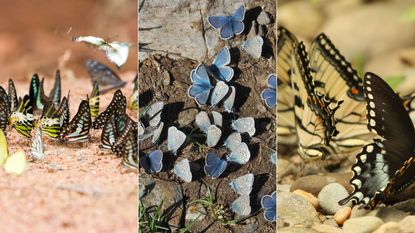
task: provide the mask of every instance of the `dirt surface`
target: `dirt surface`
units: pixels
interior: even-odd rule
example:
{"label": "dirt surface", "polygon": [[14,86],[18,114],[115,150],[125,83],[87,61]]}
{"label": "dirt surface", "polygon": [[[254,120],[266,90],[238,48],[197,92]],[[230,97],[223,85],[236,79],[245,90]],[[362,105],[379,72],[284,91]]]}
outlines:
{"label": "dirt surface", "polygon": [[[63,144],[44,138],[46,159],[40,162],[28,162],[25,172],[19,177],[9,175],[0,168],[0,212],[3,213],[0,219],[0,232],[136,232],[137,210],[137,173],[127,170],[120,165],[121,160],[108,152],[102,152],[99,147],[101,130],[91,130],[92,141],[80,144]],[[132,42],[128,61],[121,71],[116,69],[122,79],[128,83],[122,90],[128,99],[132,91],[132,81],[135,75],[137,57],[135,47],[137,22],[136,17],[136,1],[79,1],[3,1],[0,11],[0,85],[7,89],[7,79],[12,78],[15,83],[18,96],[28,94],[30,77],[35,71],[45,78],[45,93],[48,94],[54,82],[54,73],[57,68],[61,68],[62,80],[62,96],[66,95],[70,89],[70,108],[72,117],[76,112],[80,102],[91,92],[92,86],[84,65],[86,59],[95,59],[116,70],[114,65],[110,64],[103,53],[83,45],[70,41],[73,35],[94,35],[114,40]],[[23,137],[14,130],[8,129],[6,133],[10,154],[22,148],[28,156],[31,140]],[[103,111],[111,100],[113,91],[101,96],[100,110]],[[136,114],[132,112],[127,113],[136,120]]]}
{"label": "dirt surface", "polygon": [[[175,126],[187,135],[197,127],[194,121],[194,117],[198,112],[203,110],[209,112],[213,110],[221,113],[223,117],[222,138],[217,147],[212,149],[205,146],[197,146],[196,142],[186,144],[174,158],[165,152],[163,162],[163,169],[160,173],[151,175],[156,179],[170,181],[180,184],[184,198],[184,205],[206,194],[206,185],[215,188],[217,203],[224,206],[227,218],[232,219],[236,218],[229,206],[238,196],[229,186],[230,181],[248,173],[253,173],[255,178],[253,190],[251,194],[251,204],[253,216],[238,224],[227,226],[213,220],[212,213],[208,213],[206,218],[195,223],[190,231],[195,232],[245,232],[256,223],[258,227],[255,232],[275,232],[275,224],[265,221],[261,210],[260,199],[265,194],[271,194],[276,188],[276,168],[270,161],[270,155],[275,148],[275,111],[266,108],[260,97],[260,93],[266,86],[266,79],[268,75],[275,72],[275,45],[276,35],[271,29],[264,38],[265,42],[263,55],[269,57],[262,57],[258,60],[251,57],[237,45],[245,36],[238,37],[222,44],[230,47],[232,62],[231,62],[236,74],[228,85],[236,87],[235,113],[225,113],[222,107],[198,106],[193,98],[188,97],[187,90],[191,84],[189,76],[191,70],[196,68],[198,62],[188,59],[165,55],[153,55],[139,64],[140,80],[140,108],[162,100],[165,104],[162,116],[164,124],[164,129],[159,146],[144,145],[140,147],[140,153],[148,153],[158,148],[166,152],[167,136],[167,127]],[[227,152],[220,145],[232,131],[230,127],[232,120],[249,116],[255,118],[256,134],[251,138],[245,138],[251,153],[251,159],[247,164],[235,167],[230,165],[217,180],[206,176],[203,170],[206,153],[212,151],[223,157]],[[201,166],[197,173],[192,173],[194,180],[190,183],[184,183],[171,172],[174,164],[185,158]],[[169,220],[169,224],[178,223],[182,227],[190,223],[176,216]],[[274,7],[271,3],[264,8],[269,12],[273,12]],[[142,168],[138,177],[148,177]],[[211,64],[213,57],[202,62],[206,64]],[[206,139],[202,139],[197,143],[204,144]],[[219,46],[217,52],[223,47]]]}

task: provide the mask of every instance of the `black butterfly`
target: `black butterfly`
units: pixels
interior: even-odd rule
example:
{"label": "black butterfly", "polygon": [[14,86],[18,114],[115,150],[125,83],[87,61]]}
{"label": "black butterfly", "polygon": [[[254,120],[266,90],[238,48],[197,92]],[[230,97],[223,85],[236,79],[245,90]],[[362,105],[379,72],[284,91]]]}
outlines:
{"label": "black butterfly", "polygon": [[93,89],[91,93],[91,95],[88,99],[90,107],[91,112],[91,116],[92,118],[96,118],[98,116],[99,112],[100,95],[99,86],[97,82],[94,82],[93,85]]}
{"label": "black butterfly", "polygon": [[[60,105],[61,97],[61,77],[59,69],[58,71],[57,69],[55,77],[55,81],[53,89],[51,90],[48,98],[55,106],[59,106]],[[42,87],[43,89],[43,86]]]}
{"label": "black butterfly", "polygon": [[138,168],[138,144],[137,139],[138,139],[136,131],[130,131],[127,135],[123,141],[123,143],[112,147],[112,151],[119,157],[123,157],[122,164],[126,166],[134,168]]}
{"label": "black butterfly", "polygon": [[381,139],[375,139],[373,143],[366,145],[356,157],[356,163],[351,167],[354,174],[350,182],[354,188],[353,193],[348,197],[340,201],[339,204],[344,205],[350,201],[354,204],[362,204],[366,208],[373,208],[380,203],[390,204],[396,202],[396,195],[403,191],[407,187],[414,182],[415,176],[415,159],[414,155],[415,149],[415,130],[410,118],[402,103],[401,99],[384,80],[372,73],[366,73],[364,80],[364,93],[366,102],[368,125],[369,130],[380,136]]}
{"label": "black butterfly", "polygon": [[106,87],[105,89],[101,89],[99,93],[104,94],[111,90],[124,87],[126,84],[126,82],[120,79],[118,75],[108,67],[105,65],[94,60],[88,60],[86,63],[86,67],[91,78],[93,83],[96,82],[102,87]]}
{"label": "black butterfly", "polygon": [[59,117],[60,121],[60,126],[61,128],[65,128],[69,123],[70,118],[69,99],[69,94],[68,92],[68,96],[63,98],[57,111],[56,114]]}
{"label": "black butterfly", "polygon": [[87,100],[82,100],[82,101],[79,106],[78,110],[76,114],[69,124],[64,128],[62,130],[59,138],[61,141],[76,142],[81,142],[85,141],[89,139],[89,132],[91,124],[91,118],[89,104]]}
{"label": "black butterfly", "polygon": [[9,79],[8,86],[8,93],[10,104],[10,112],[13,112],[17,110],[18,106],[18,101],[17,94],[14,83],[12,79]]}
{"label": "black butterfly", "polygon": [[61,130],[62,125],[60,117],[57,113],[57,111],[53,104],[49,104],[44,106],[41,117],[36,121],[35,126],[36,127],[40,127],[41,132],[45,135],[51,138],[56,139],[59,137]]}
{"label": "black butterfly", "polygon": [[23,99],[19,98],[19,105],[17,111],[13,112],[10,117],[9,121],[10,125],[18,131],[18,132],[26,137],[31,137],[30,133],[33,127],[33,115],[32,104],[29,96],[25,95]]}
{"label": "black butterfly", "polygon": [[0,127],[4,132],[6,129],[8,124],[10,113],[10,104],[8,96],[6,92],[3,87],[0,86]]}
{"label": "black butterfly", "polygon": [[36,73],[32,76],[29,88],[29,95],[33,110],[35,111],[38,110],[42,110],[43,108],[43,104],[41,98],[41,84],[39,78],[39,77]]}
{"label": "black butterfly", "polygon": [[104,112],[100,113],[95,120],[92,125],[94,129],[99,129],[103,128],[105,124],[108,119],[119,106],[122,110],[126,108],[126,98],[119,89],[114,93],[114,95],[110,103]]}

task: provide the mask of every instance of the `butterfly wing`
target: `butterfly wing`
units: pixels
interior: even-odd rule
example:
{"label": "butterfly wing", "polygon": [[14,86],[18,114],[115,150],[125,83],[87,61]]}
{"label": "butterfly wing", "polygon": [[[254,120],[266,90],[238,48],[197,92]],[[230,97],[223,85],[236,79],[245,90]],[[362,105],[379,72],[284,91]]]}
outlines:
{"label": "butterfly wing", "polygon": [[57,111],[56,115],[59,117],[60,125],[61,128],[65,128],[69,123],[70,118],[69,101],[68,103],[69,94],[67,99],[67,97],[63,97],[63,98],[61,102],[58,110]]}
{"label": "butterfly wing", "polygon": [[9,121],[10,113],[11,115],[10,108],[11,104],[10,103],[9,98],[5,90],[0,85],[0,127],[4,132],[6,129]]}
{"label": "butterfly wing", "polygon": [[236,91],[235,87],[231,86],[230,87],[230,94],[225,99],[223,103],[224,108],[226,112],[230,113],[234,111],[234,105],[236,93]]}
{"label": "butterfly wing", "polygon": [[173,170],[176,175],[184,181],[189,183],[190,182],[192,181],[192,175],[189,162],[188,159],[184,159],[177,163],[176,163]]}
{"label": "butterfly wing", "polygon": [[247,173],[249,174],[244,175],[233,180],[228,184],[231,186],[231,187],[237,194],[242,195],[250,195],[251,192],[253,188],[254,179],[254,175],[251,173]]}
{"label": "butterfly wing", "polygon": [[240,165],[246,164],[249,161],[250,157],[250,152],[248,146],[246,145],[247,144],[243,142],[235,148],[227,157],[227,160],[230,162],[236,163]]}
{"label": "butterfly wing", "polygon": [[60,105],[61,97],[61,77],[59,69],[58,71],[57,69],[55,77],[55,81],[54,86],[49,95],[49,98],[55,106],[59,106]]}
{"label": "butterfly wing", "polygon": [[126,98],[119,89],[114,94],[112,99],[110,103],[104,112],[101,112],[97,117],[91,126],[95,129],[99,129],[103,127],[108,119],[114,112],[118,107],[118,106],[122,109],[126,109]]}
{"label": "butterfly wing", "polygon": [[10,102],[10,112],[13,112],[17,110],[18,106],[18,101],[16,89],[14,83],[12,79],[9,79],[8,86],[8,94]]}
{"label": "butterfly wing", "polygon": [[255,133],[256,129],[255,128],[255,121],[253,117],[244,117],[238,119],[232,123],[231,127],[238,132],[242,134],[244,133],[248,133],[251,138]]}
{"label": "butterfly wing", "polygon": [[177,127],[172,126],[168,128],[168,150],[172,152],[172,153],[176,155],[181,146],[185,143],[186,139],[186,135],[181,131],[176,128]]}
{"label": "butterfly wing", "polygon": [[219,29],[229,22],[229,17],[227,16],[209,16],[208,19],[208,23],[215,29]]}
{"label": "butterfly wing", "polygon": [[205,133],[207,134],[209,126],[211,125],[211,123],[208,115],[207,112],[203,111],[201,111],[196,115],[195,120],[196,125]]}
{"label": "butterfly wing", "polygon": [[31,157],[37,160],[43,160],[45,156],[44,151],[44,146],[42,138],[42,134],[40,128],[38,128],[32,141],[31,150],[31,154],[30,152]]}
{"label": "butterfly wing", "polygon": [[262,37],[259,35],[247,40],[242,43],[242,49],[245,50],[248,54],[257,59],[259,59],[260,58],[262,53],[262,49],[264,42]]}
{"label": "butterfly wing", "polygon": [[19,106],[16,112],[12,113],[11,117],[10,118],[10,125],[18,131],[18,132],[26,137],[30,138],[31,137],[30,133],[33,127],[33,113],[31,101],[29,96],[25,94],[24,98],[19,101]]}
{"label": "butterfly wing", "polygon": [[227,161],[225,160],[223,160],[215,154],[211,152],[207,154],[205,158],[205,163],[204,170],[206,174],[212,177],[212,179],[215,179],[219,177],[226,169],[227,165]]}
{"label": "butterfly wing", "polygon": [[88,100],[90,108],[91,114],[91,118],[95,119],[99,114],[99,105],[100,101],[99,90],[99,86],[97,82],[93,82],[93,89],[91,93],[91,95]]}
{"label": "butterfly wing", "polygon": [[85,64],[92,81],[93,82],[97,82],[99,86],[106,87],[100,89],[100,94],[104,94],[111,90],[124,87],[126,83],[126,82],[120,79],[120,78],[115,72],[105,65],[94,60],[88,60]]}
{"label": "butterfly wing", "polygon": [[207,143],[208,147],[212,147],[216,146],[221,137],[222,131],[215,125],[211,125],[208,127],[207,134]]}
{"label": "butterfly wing", "polygon": [[190,78],[193,84],[189,87],[188,91],[188,95],[191,97],[195,98],[196,102],[200,105],[204,105],[207,103],[212,86],[211,84],[208,76],[206,67],[203,65],[199,65],[196,69],[191,71]]}
{"label": "butterfly wing", "polygon": [[74,142],[81,142],[85,141],[89,139],[89,131],[91,127],[91,118],[89,104],[87,100],[82,100],[79,106],[78,110],[76,114],[67,127],[63,128],[59,138],[63,141]]}
{"label": "butterfly wing", "polygon": [[3,130],[0,129],[0,166],[2,166],[7,159],[8,157],[8,149],[7,140],[3,131]]}
{"label": "butterfly wing", "polygon": [[276,198],[276,193],[275,191],[270,195],[264,195],[261,199],[261,205],[264,210],[264,217],[267,221],[274,222],[276,221],[276,209],[277,205]]}
{"label": "butterfly wing", "polygon": [[236,200],[232,202],[231,207],[232,211],[237,214],[239,215],[246,216],[250,214],[251,212],[250,199],[249,195],[240,195]]}
{"label": "butterfly wing", "polygon": [[162,164],[163,154],[161,150],[157,150],[152,152],[148,155],[148,157],[150,161],[150,169],[151,173],[157,173],[161,171],[162,170],[163,162]]}
{"label": "butterfly wing", "polygon": [[228,149],[232,151],[236,149],[241,143],[242,141],[241,134],[237,132],[232,132],[225,141],[224,144]]}
{"label": "butterfly wing", "polygon": [[217,55],[208,70],[216,79],[226,82],[228,82],[232,79],[234,74],[234,70],[230,67],[228,66],[231,61],[230,53],[228,47],[224,47]]}
{"label": "butterfly wing", "polygon": [[267,88],[261,92],[261,97],[262,99],[269,108],[274,108],[276,105],[277,95],[276,88],[276,84],[277,80],[275,75],[273,74],[272,74],[268,76],[267,80],[268,88]]}

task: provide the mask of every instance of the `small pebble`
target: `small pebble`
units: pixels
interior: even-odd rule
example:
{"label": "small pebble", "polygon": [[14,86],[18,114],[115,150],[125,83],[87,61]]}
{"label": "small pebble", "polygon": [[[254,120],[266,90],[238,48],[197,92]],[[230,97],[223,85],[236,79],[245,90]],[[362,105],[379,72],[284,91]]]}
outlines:
{"label": "small pebble", "polygon": [[[324,212],[331,215],[335,214],[338,210],[345,207],[338,204],[339,201],[347,197],[348,197],[349,193],[347,191],[341,184],[337,183],[332,183],[327,185],[322,189],[318,195],[318,201],[321,208]],[[351,206],[352,204],[350,201],[346,206]]]}
{"label": "small pebble", "polygon": [[336,222],[339,225],[343,225],[344,222],[350,217],[352,209],[349,207],[343,207],[337,211],[333,217],[333,218]]}
{"label": "small pebble", "polygon": [[318,199],[312,194],[299,189],[295,190],[294,189],[293,193],[298,195],[304,198],[310,202],[313,206],[314,208],[318,209],[319,207]]}
{"label": "small pebble", "polygon": [[163,86],[167,86],[170,85],[170,75],[168,71],[164,71],[163,74],[163,78],[162,83],[163,81]]}

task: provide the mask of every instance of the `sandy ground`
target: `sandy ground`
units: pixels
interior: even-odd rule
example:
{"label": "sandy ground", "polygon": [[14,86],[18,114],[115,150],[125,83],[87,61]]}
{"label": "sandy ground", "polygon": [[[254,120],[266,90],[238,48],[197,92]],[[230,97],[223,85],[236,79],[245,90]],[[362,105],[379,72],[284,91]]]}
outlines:
{"label": "sandy ground", "polygon": [[[44,138],[46,159],[41,162],[28,162],[26,170],[22,176],[18,177],[8,175],[1,167],[0,172],[0,211],[3,215],[0,219],[0,231],[5,233],[10,232],[85,232],[89,233],[98,232],[135,232],[137,228],[137,196],[136,192],[137,176],[136,172],[126,170],[120,164],[121,159],[117,158],[109,152],[102,152],[99,147],[101,130],[91,130],[92,137],[91,142],[80,144],[63,144]],[[70,105],[72,117],[76,112],[82,98],[89,94],[92,88],[89,77],[77,78],[63,76],[62,80],[64,96],[71,89]],[[30,148],[31,141],[26,139],[15,131],[8,129],[7,136],[10,154],[22,148],[28,156]],[[122,90],[128,99],[132,89],[132,81],[135,74],[132,70],[122,74],[122,79],[129,82]],[[18,95],[22,95],[28,92],[29,77],[26,81],[15,82]],[[113,91],[101,97],[101,112],[105,109],[112,97]],[[46,80],[45,87],[47,94],[53,84],[53,77],[49,76]],[[1,80],[2,87],[7,87],[6,81]],[[128,113],[133,116],[132,112]]]}

